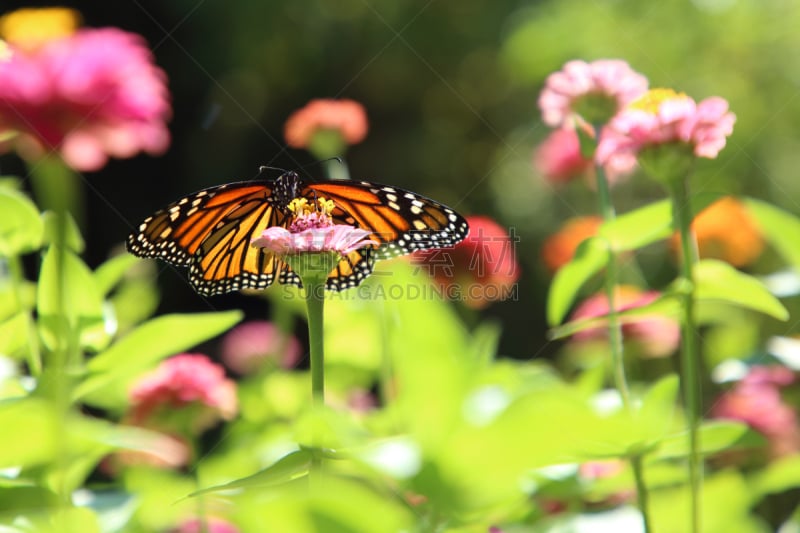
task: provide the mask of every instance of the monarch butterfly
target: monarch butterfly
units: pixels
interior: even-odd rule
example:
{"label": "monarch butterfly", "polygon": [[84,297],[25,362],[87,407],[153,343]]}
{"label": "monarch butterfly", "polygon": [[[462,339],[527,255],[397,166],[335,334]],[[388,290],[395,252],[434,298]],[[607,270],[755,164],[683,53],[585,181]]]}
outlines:
{"label": "monarch butterfly", "polygon": [[265,289],[277,278],[280,283],[302,286],[300,279],[280,257],[251,246],[250,241],[271,226],[288,227],[293,218],[288,206],[294,198],[305,198],[310,201],[323,197],[334,202],[335,206],[331,214],[334,223],[356,226],[371,232],[369,238],[381,244],[358,249],[344,256],[328,276],[325,289],[339,291],[356,286],[372,272],[375,260],[385,259],[426,249],[451,247],[465,238],[469,230],[466,220],[447,206],[417,194],[398,188],[365,181],[341,180],[309,184],[291,170],[273,179],[231,183],[208,188],[179,199],[144,220],[127,238],[127,250],[137,256],[159,258],[177,266],[189,266],[189,280],[197,292],[203,295],[215,295],[247,288]]}

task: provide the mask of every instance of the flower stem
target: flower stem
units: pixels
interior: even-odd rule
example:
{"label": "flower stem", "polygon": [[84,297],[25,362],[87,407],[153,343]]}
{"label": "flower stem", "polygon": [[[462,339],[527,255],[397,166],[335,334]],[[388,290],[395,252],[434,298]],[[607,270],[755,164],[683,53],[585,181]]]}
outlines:
{"label": "flower stem", "polygon": [[[617,258],[615,252],[609,247],[605,275],[604,287],[608,303],[608,333],[615,386],[619,392],[624,408],[630,412],[632,408],[629,389],[625,373],[621,326],[619,322],[615,304],[617,277]],[[605,221],[615,220],[616,215],[610,195],[610,189],[603,165],[595,165],[600,211]],[[631,466],[636,480],[637,500],[639,508],[644,520],[645,533],[650,532],[647,504],[648,498],[644,477],[643,466],[640,458],[634,456],[631,460]],[[596,134],[595,138],[599,139],[601,128],[595,128]]]}
{"label": "flower stem", "polygon": [[[624,365],[622,334],[615,304],[615,297],[617,281],[617,260],[616,253],[609,248],[608,259],[605,272],[605,282],[604,286],[609,308],[608,313],[608,332],[613,372],[615,385],[620,394],[623,404],[627,410],[631,408],[629,388],[627,382]],[[609,221],[615,219],[615,211],[610,196],[609,185],[602,165],[595,165],[599,207],[604,220]],[[595,129],[599,136],[599,128]]]}
{"label": "flower stem", "polygon": [[652,530],[651,527],[648,509],[648,494],[643,474],[644,472],[642,461],[642,456],[636,455],[630,458],[636,485],[638,506],[642,515],[644,532],[648,533]]}
{"label": "flower stem", "polygon": [[[312,396],[312,405],[315,410],[324,406],[324,370],[323,325],[324,299],[324,281],[320,283],[305,278],[304,283],[307,308],[307,316],[309,332],[310,365]],[[314,449],[311,461],[311,478],[316,478],[321,471],[322,461],[320,446],[316,434],[312,436]]]}
{"label": "flower stem", "polygon": [[681,377],[685,407],[688,416],[690,450],[689,461],[689,473],[691,493],[691,533],[700,532],[701,487],[700,448],[698,427],[700,422],[698,362],[698,349],[694,321],[694,300],[693,267],[696,256],[696,246],[694,236],[691,230],[692,212],[688,185],[685,178],[672,181],[670,192],[672,197],[673,217],[674,223],[678,226],[681,239],[681,275],[684,289],[680,291],[682,313],[681,322]]}

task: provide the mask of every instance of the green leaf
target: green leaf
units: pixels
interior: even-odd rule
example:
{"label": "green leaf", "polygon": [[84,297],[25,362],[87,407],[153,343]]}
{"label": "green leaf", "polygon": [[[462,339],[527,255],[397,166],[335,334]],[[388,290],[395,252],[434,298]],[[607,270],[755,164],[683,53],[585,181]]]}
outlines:
{"label": "green leaf", "polygon": [[141,260],[131,254],[123,253],[112,258],[103,263],[95,270],[94,275],[98,290],[103,296],[107,295],[121,279],[126,272]]}
{"label": "green leaf", "polygon": [[0,256],[14,256],[33,251],[41,247],[44,228],[38,209],[32,201],[25,195],[15,190],[6,188],[0,188],[0,235]]}
{"label": "green leaf", "polygon": [[65,250],[60,254],[63,260],[62,271],[63,290],[59,292],[59,280],[60,276],[58,262],[59,250],[55,247],[49,247],[42,262],[37,298],[37,309],[41,334],[45,345],[51,348],[66,344],[68,339],[61,338],[67,327],[72,331],[78,332],[81,346],[96,347],[103,345],[108,339],[103,320],[103,301],[98,293],[90,269],[70,250]]}
{"label": "green leaf", "polygon": [[309,450],[301,449],[288,454],[270,466],[254,474],[224,484],[206,488],[191,493],[188,497],[193,497],[207,493],[252,487],[266,487],[279,485],[299,478],[308,474],[312,455]]}
{"label": "green leaf", "polygon": [[750,198],[741,198],[745,206],[757,221],[760,229],[766,239],[796,271],[800,273],[800,232],[800,222],[799,218],[766,202]]}
{"label": "green leaf", "polygon": [[672,428],[676,406],[676,401],[679,389],[679,377],[673,374],[665,377],[649,388],[642,399],[641,407],[635,415],[638,422],[646,432],[648,440],[654,439],[659,440]]}
{"label": "green leaf", "polygon": [[29,330],[32,324],[30,315],[26,310],[18,313],[11,318],[6,320],[0,324],[0,355],[13,356],[21,352],[27,347]]}
{"label": "green leaf", "polygon": [[669,200],[664,200],[645,206],[619,216],[615,219],[604,223],[600,228],[598,234],[609,242],[612,249],[617,252],[634,250],[668,237],[672,231],[672,225],[671,204]]}
{"label": "green leaf", "polygon": [[227,311],[214,313],[165,315],[146,322],[89,361],[87,365],[90,375],[76,387],[74,397],[99,406],[118,406],[125,403],[125,387],[120,386],[134,378],[137,373],[166,357],[179,353],[226,331],[242,319],[243,314],[239,311]]}
{"label": "green leaf", "polygon": [[5,428],[9,436],[13,433],[13,438],[3,438],[3,444],[0,448],[0,468],[20,466],[26,467],[47,462],[53,460],[56,449],[56,444],[60,438],[57,432],[56,416],[55,411],[50,404],[40,399],[28,398],[20,400],[10,400],[0,401],[0,427]]}
{"label": "green leaf", "polygon": [[[65,241],[68,248],[76,253],[82,253],[85,248],[85,243],[77,223],[69,212],[65,212],[64,223],[66,224],[65,233],[66,236]],[[61,223],[57,214],[51,211],[47,211],[42,214],[42,218],[44,223],[44,236],[43,240],[45,244],[57,244],[59,228],[57,224]]]}
{"label": "green leaf", "polygon": [[[702,424],[698,430],[701,454],[712,454],[730,448],[735,444],[742,444],[742,439],[748,435],[749,430],[747,425],[739,422],[718,420],[720,421],[709,421]],[[662,459],[687,457],[689,453],[689,436],[688,431],[683,431],[663,439],[660,446],[655,452],[655,457]]]}
{"label": "green leaf", "polygon": [[800,487],[800,455],[792,455],[771,461],[765,469],[758,472],[752,477],[752,484],[754,492],[761,495],[780,493],[788,490]]}
{"label": "green leaf", "polygon": [[603,238],[593,237],[583,241],[576,251],[572,261],[561,268],[555,276],[549,292],[547,306],[547,317],[549,325],[554,326],[560,324],[568,312],[581,288],[588,279],[603,268],[607,263],[609,256],[608,242]]}
{"label": "green leaf", "polygon": [[[668,237],[673,233],[672,207],[670,200],[662,200],[629,212],[619,216],[615,219],[604,223],[600,228],[598,234],[609,242],[612,250],[616,252],[633,251]],[[698,213],[724,195],[720,193],[700,193],[693,196],[691,201],[693,213]]]}
{"label": "green leaf", "polygon": [[786,309],[768,290],[761,281],[737,270],[727,263],[716,260],[704,260],[697,263],[694,267],[695,295],[698,301],[707,300],[726,302],[741,307],[761,312],[780,320],[788,320],[789,314]]}

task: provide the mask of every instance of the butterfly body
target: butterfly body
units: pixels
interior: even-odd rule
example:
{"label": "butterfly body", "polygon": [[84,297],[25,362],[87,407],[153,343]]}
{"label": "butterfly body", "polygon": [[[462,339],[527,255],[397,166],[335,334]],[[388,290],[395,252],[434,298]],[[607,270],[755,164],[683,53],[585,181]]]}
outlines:
{"label": "butterfly body", "polygon": [[176,201],[144,220],[128,238],[127,249],[139,257],[156,257],[178,266],[190,266],[189,278],[196,291],[204,295],[220,294],[247,288],[261,289],[269,286],[276,278],[281,283],[301,286],[300,279],[280,257],[251,246],[250,241],[271,226],[288,227],[294,216],[287,207],[294,198],[307,198],[310,202],[322,197],[335,203],[331,217],[334,223],[353,225],[371,232],[370,238],[381,244],[360,249],[345,255],[328,276],[326,289],[339,291],[356,286],[371,273],[375,260],[385,259],[426,249],[451,247],[464,239],[468,233],[468,225],[463,217],[444,205],[403,189],[364,181],[305,182],[294,172],[287,172],[274,179],[231,183],[204,189]]}

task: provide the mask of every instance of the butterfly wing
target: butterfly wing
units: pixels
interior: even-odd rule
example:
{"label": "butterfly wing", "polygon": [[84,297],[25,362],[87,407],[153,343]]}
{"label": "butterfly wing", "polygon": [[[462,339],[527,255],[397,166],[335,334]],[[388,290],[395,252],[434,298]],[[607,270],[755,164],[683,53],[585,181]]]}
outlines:
{"label": "butterfly wing", "polygon": [[334,201],[336,207],[332,214],[335,222],[357,226],[371,232],[370,238],[381,243],[370,255],[372,260],[386,259],[426,249],[452,247],[467,236],[469,229],[465,219],[447,206],[425,197],[399,188],[363,181],[341,181],[309,184],[302,194],[307,197],[318,196]]}
{"label": "butterfly wing", "polygon": [[[128,238],[127,245],[129,252],[141,257],[156,257],[178,266],[190,266],[189,277],[191,283],[201,295],[215,295],[246,288],[266,288],[282,272],[288,269],[282,261],[271,254],[250,246],[250,241],[269,226],[286,225],[286,216],[272,204],[272,188],[269,182],[240,182],[209,188],[180,199],[149,217]],[[296,276],[287,276],[287,282],[296,282]]]}

